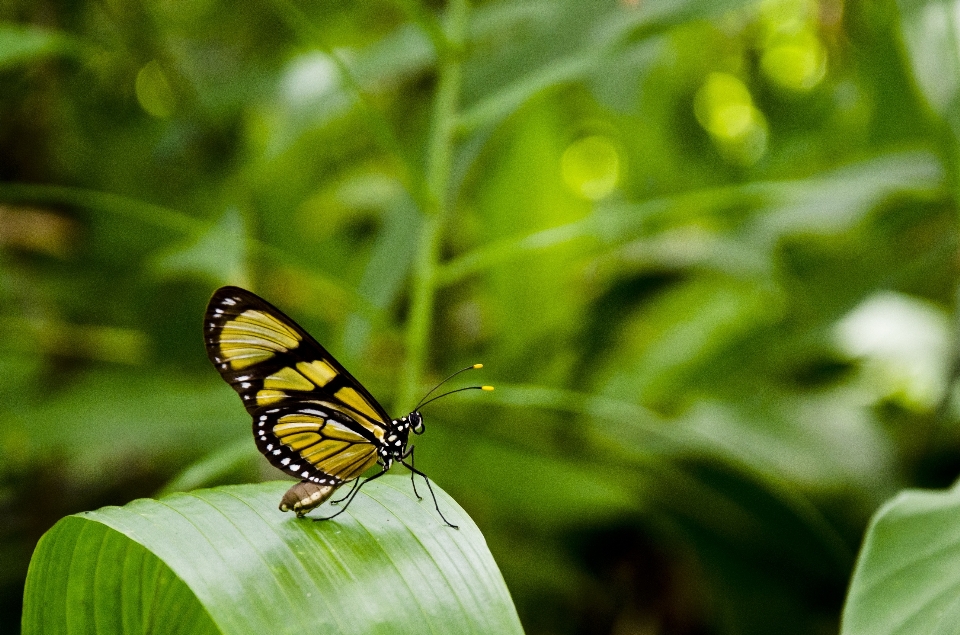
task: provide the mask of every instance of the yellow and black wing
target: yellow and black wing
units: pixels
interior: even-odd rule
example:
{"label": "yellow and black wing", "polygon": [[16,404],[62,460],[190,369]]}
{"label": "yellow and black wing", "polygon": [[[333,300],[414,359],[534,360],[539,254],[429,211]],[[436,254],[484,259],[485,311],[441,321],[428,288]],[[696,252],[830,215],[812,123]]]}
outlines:
{"label": "yellow and black wing", "polygon": [[247,410],[253,417],[253,429],[258,449],[278,468],[296,477],[320,484],[337,485],[357,477],[376,462],[390,419],[380,404],[328,352],[297,324],[278,309],[253,293],[237,287],[223,287],[216,291],[210,301],[204,319],[205,342],[208,356],[223,378],[238,392]]}

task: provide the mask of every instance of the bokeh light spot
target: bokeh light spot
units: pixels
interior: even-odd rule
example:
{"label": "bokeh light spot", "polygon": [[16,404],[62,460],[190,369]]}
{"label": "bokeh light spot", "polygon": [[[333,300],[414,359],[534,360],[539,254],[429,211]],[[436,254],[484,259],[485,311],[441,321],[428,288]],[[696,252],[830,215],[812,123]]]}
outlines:
{"label": "bokeh light spot", "polygon": [[766,121],[762,114],[754,105],[752,97],[746,85],[738,78],[728,73],[715,72],[710,74],[695,96],[694,109],[697,120],[712,138],[722,156],[733,164],[752,165],[766,153],[768,138]]}
{"label": "bokeh light spot", "polygon": [[802,92],[808,91],[817,85],[825,76],[827,51],[819,39],[814,33],[805,30],[787,38],[780,38],[765,50],[761,58],[761,67],[765,75],[777,85],[787,89]]}
{"label": "bokeh light spot", "polygon": [[175,109],[176,99],[172,88],[159,64],[154,60],[145,65],[138,73],[135,82],[135,91],[138,102],[145,111],[152,116],[161,119],[169,118]]}
{"label": "bokeh light spot", "polygon": [[698,121],[711,135],[726,138],[736,138],[742,136],[751,125],[753,102],[747,87],[737,78],[727,73],[714,72],[709,75],[706,81],[697,93],[695,101],[695,113]]}
{"label": "bokeh light spot", "polygon": [[589,200],[598,200],[606,197],[615,189],[620,176],[620,154],[614,144],[608,137],[597,135],[582,138],[571,144],[564,152],[561,159],[561,168],[564,181],[569,188],[580,196]]}
{"label": "bokeh light spot", "polygon": [[302,106],[311,104],[327,96],[336,90],[339,84],[339,73],[335,64],[331,57],[319,51],[314,51],[294,59],[288,66],[282,78],[282,92],[289,104],[296,106]]}

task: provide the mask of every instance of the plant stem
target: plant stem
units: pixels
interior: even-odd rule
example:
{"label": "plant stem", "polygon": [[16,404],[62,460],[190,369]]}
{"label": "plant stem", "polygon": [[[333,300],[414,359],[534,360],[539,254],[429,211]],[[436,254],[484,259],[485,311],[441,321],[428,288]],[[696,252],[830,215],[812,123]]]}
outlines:
{"label": "plant stem", "polygon": [[425,218],[417,246],[417,255],[413,271],[411,306],[406,335],[406,367],[399,397],[400,405],[411,408],[416,400],[416,394],[421,386],[427,359],[431,323],[433,315],[440,242],[445,222],[452,205],[448,192],[462,78],[462,66],[461,55],[469,6],[467,0],[450,0],[444,28],[447,45],[438,49],[438,79],[433,111],[432,128],[428,142],[425,168],[426,200],[423,211]]}

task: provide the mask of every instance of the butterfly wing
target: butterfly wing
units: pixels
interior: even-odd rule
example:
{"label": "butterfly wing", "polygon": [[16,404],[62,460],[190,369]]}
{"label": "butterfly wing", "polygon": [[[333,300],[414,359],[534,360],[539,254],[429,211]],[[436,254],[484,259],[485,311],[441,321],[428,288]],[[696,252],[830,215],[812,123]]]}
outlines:
{"label": "butterfly wing", "polygon": [[378,461],[377,444],[357,427],[356,421],[343,416],[338,411],[326,408],[322,403],[306,402],[263,408],[254,414],[254,431],[257,447],[273,465],[294,476],[317,484],[338,486],[357,477]]}
{"label": "butterfly wing", "polygon": [[204,321],[205,342],[208,356],[221,375],[239,394],[247,410],[254,418],[254,433],[258,447],[273,465],[290,474],[315,483],[336,485],[355,478],[376,462],[390,419],[381,405],[328,352],[297,324],[277,308],[253,293],[236,287],[223,287],[215,292],[207,308]]}

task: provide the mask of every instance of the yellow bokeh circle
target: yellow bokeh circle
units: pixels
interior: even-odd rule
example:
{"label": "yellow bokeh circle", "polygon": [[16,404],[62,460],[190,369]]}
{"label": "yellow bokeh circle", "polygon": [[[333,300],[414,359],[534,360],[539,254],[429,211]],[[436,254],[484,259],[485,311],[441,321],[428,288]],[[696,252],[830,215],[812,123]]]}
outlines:
{"label": "yellow bokeh circle", "polygon": [[561,159],[561,170],[565,184],[580,197],[590,200],[599,200],[606,197],[615,189],[620,177],[621,164],[620,153],[615,144],[610,138],[600,135],[593,135],[579,139],[566,148]]}

